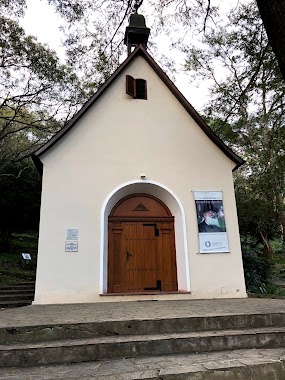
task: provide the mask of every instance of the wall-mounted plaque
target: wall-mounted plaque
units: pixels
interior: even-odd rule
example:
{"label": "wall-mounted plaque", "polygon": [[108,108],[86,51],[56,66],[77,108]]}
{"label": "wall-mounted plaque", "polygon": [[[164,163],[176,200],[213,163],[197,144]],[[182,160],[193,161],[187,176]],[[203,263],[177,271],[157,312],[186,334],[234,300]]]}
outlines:
{"label": "wall-mounted plaque", "polygon": [[78,240],[78,229],[67,229],[66,241],[67,240]]}
{"label": "wall-mounted plaque", "polygon": [[65,251],[68,252],[78,252],[78,242],[76,241],[66,241],[65,244]]}

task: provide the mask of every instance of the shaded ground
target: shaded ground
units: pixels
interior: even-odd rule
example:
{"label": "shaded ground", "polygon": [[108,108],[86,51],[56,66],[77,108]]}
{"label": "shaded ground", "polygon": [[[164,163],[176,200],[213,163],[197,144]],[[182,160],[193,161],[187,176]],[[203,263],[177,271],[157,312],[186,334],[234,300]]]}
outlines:
{"label": "shaded ground", "polygon": [[[37,251],[38,237],[37,233],[33,232],[27,233],[15,233],[12,237],[11,248],[9,253],[5,252],[0,252],[0,286],[18,284],[22,282],[31,281],[35,281]],[[21,268],[21,253],[30,253],[32,260],[29,270]]]}

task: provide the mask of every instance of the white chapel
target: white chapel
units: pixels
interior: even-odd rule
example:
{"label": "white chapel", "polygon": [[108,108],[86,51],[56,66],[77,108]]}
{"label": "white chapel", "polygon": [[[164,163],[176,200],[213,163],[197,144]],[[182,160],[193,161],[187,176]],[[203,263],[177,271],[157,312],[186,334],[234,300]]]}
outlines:
{"label": "white chapel", "polygon": [[126,31],[125,42],[128,48],[128,57],[64,128],[59,131],[49,142],[34,153],[33,159],[42,176],[42,192],[37,272],[34,304],[45,304],[180,299],[238,298],[247,297],[245,286],[232,172],[242,164],[243,160],[221,141],[193,108],[147,51],[148,32],[143,15],[134,12]]}

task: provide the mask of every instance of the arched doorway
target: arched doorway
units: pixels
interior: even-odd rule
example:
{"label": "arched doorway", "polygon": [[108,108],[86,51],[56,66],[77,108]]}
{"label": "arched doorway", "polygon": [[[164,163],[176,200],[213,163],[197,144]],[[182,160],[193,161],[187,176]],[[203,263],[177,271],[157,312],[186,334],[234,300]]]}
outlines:
{"label": "arched doorway", "polygon": [[142,193],[129,195],[120,200],[112,209],[108,221],[108,293],[150,293],[162,291],[169,292],[178,290],[177,283],[177,275],[174,228],[174,218],[168,208],[161,200],[154,196]]}

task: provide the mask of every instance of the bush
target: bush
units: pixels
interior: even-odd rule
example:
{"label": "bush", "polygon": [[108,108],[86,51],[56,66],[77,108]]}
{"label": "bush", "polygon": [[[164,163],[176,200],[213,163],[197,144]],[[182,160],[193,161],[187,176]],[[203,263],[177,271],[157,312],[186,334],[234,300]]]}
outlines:
{"label": "bush", "polygon": [[271,239],[270,244],[273,250],[275,256],[276,255],[285,255],[285,245],[282,239],[280,238],[276,238],[272,240]]}
{"label": "bush", "polygon": [[267,288],[269,284],[270,275],[271,271],[271,263],[262,255],[263,251],[263,245],[258,243],[257,243],[256,239],[250,236],[242,236],[241,239],[245,280],[247,292],[256,293],[267,293]]}

